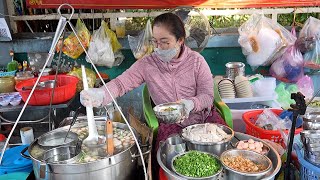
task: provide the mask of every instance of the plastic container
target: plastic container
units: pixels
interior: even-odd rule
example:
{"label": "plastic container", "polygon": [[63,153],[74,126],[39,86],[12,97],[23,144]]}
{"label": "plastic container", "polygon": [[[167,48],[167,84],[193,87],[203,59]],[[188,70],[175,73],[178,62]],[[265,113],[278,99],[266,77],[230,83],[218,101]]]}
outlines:
{"label": "plastic container", "polygon": [[[52,103],[53,104],[57,104],[65,102],[69,100],[75,95],[76,91],[76,86],[79,80],[78,78],[74,76],[64,75],[58,75],[57,78],[57,82]],[[39,89],[35,90],[29,102],[30,105],[49,105],[50,103],[51,96],[52,92],[52,88],[47,88],[43,89]],[[23,87],[29,86],[33,86],[38,78],[34,78],[29,80],[28,80],[18,83],[15,87],[17,91],[19,91],[23,101],[26,102],[27,99],[31,91],[32,90],[22,90]],[[55,80],[55,75],[53,75],[49,76],[41,77],[40,82],[51,80]]]}
{"label": "plastic container", "polygon": [[28,79],[34,78],[34,76],[31,71],[24,71],[22,72],[17,72],[15,79],[17,85],[20,81],[21,82],[25,80],[29,80]]}
{"label": "plastic container", "polygon": [[302,148],[296,144],[294,144],[294,149],[297,155],[300,166],[300,179],[303,180],[316,180],[320,179],[320,168],[316,166],[315,166],[304,159],[302,151]]}
{"label": "plastic container", "polygon": [[14,77],[6,76],[8,77],[0,77],[0,93],[14,92],[15,91],[14,86],[15,88],[15,84]]}
{"label": "plastic container", "polygon": [[21,145],[23,146],[17,146],[6,150],[4,155],[2,161],[0,168],[0,175],[17,172],[26,172],[30,173],[31,172],[33,168],[31,159],[27,159],[23,158],[20,154],[23,149],[27,147],[26,145]]}
{"label": "plastic container", "polygon": [[[282,143],[283,141],[283,139],[280,133],[280,131],[276,130],[266,130],[261,128],[257,126],[255,126],[255,122],[256,122],[259,116],[263,111],[264,110],[255,110],[251,111],[248,111],[244,113],[243,112],[242,118],[246,125],[246,133],[255,137],[262,139],[267,139],[277,143]],[[280,115],[282,111],[283,110],[272,109],[272,110],[275,114]],[[295,132],[295,134],[299,134],[303,129],[301,128],[297,128]],[[287,130],[283,131],[287,134],[289,133],[289,130]]]}
{"label": "plastic container", "polygon": [[11,76],[11,77],[15,76],[16,70],[12,71],[6,72],[0,72],[0,77],[2,77]]}

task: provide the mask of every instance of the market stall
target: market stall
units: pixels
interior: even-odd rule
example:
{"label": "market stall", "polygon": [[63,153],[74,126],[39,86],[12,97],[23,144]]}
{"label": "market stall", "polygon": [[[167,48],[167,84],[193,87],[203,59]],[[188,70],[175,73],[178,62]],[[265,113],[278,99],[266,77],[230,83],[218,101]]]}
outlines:
{"label": "market stall", "polygon": [[[174,102],[162,104],[152,107],[151,102],[144,104],[144,113],[148,125],[152,128],[146,138],[141,128],[129,121],[108,89],[105,82],[105,78],[96,66],[103,65],[111,68],[120,64],[124,57],[121,52],[121,44],[117,41],[118,36],[124,37],[121,30],[112,31],[103,20],[100,28],[91,35],[84,22],[78,18],[75,28],[71,22],[74,10],[70,4],[63,4],[57,9],[60,17],[50,50],[43,64],[39,65],[37,74],[29,75],[31,71],[27,65],[22,65],[22,71],[17,73],[18,82],[14,87],[19,93],[12,93],[1,94],[1,111],[8,111],[13,108],[21,109],[2,151],[0,162],[5,171],[9,155],[5,153],[8,143],[24,112],[31,108],[37,109],[47,107],[52,111],[61,107],[67,107],[74,98],[77,91],[94,87],[97,77],[110,95],[113,101],[113,110],[119,114],[108,114],[104,117],[94,117],[93,107],[86,107],[86,116],[77,118],[77,113],[65,123],[66,126],[52,130],[34,139],[29,146],[22,149],[22,156],[29,160],[25,169],[17,166],[16,171],[30,171],[32,159],[34,179],[131,179],[138,176],[139,169],[144,179],[151,179],[151,159],[156,160],[160,166],[159,179],[274,179],[281,178],[290,179],[297,172],[291,165],[293,142],[302,142],[294,145],[300,165],[300,178],[319,179],[319,145],[316,140],[319,134],[318,119],[319,106],[317,96],[319,91],[315,91],[312,80],[304,74],[304,68],[319,70],[318,34],[319,20],[310,18],[305,24],[298,37],[292,32],[262,15],[252,15],[239,29],[239,43],[248,63],[228,62],[225,66],[226,74],[214,77],[215,90],[215,103],[221,115],[226,114],[234,119],[225,119],[227,126],[213,123],[198,124],[187,126],[178,134],[172,136],[161,142],[155,157],[150,153],[153,146],[152,136],[156,131],[159,122],[174,124],[183,121],[185,110],[181,103]],[[210,24],[200,11],[186,8],[178,8],[170,12],[181,15],[189,34],[186,45],[200,52],[207,46],[211,32]],[[128,37],[129,46],[133,56],[138,60],[152,53],[154,48],[150,42],[152,35],[150,19],[141,35]],[[67,74],[60,71],[65,62],[61,58],[62,54],[74,59],[79,58],[81,54],[86,54],[85,60],[93,67],[75,66]],[[270,76],[258,74],[246,75],[244,70],[246,65],[254,69],[260,66],[271,65]],[[130,5],[125,1],[110,6],[99,1],[89,8],[137,8],[141,5]],[[57,7],[60,1],[30,1],[29,5],[36,8]],[[19,64],[12,60],[8,67],[9,82],[19,68]],[[172,3],[154,1],[148,8],[173,7]],[[233,7],[255,7],[254,3],[238,1]],[[282,6],[284,2],[261,2],[262,6]],[[200,7],[212,6],[215,2],[208,1],[195,4]],[[60,11],[65,8],[71,9],[71,14],[67,17]],[[222,2],[215,7],[227,7],[234,2]],[[190,22],[192,14],[199,18],[196,25]],[[45,69],[56,62],[56,72]],[[317,5],[318,2],[306,1],[303,5]],[[293,6],[301,6],[301,1],[291,1]],[[83,5],[70,1],[77,8],[81,9]],[[73,31],[66,36],[66,25]],[[55,52],[59,53],[58,60],[52,60]],[[189,5],[195,5],[194,2],[180,2]],[[300,154],[303,147],[305,158]],[[116,122],[117,115],[122,122]],[[293,83],[288,85],[280,82]],[[286,162],[281,161],[285,156]],[[148,89],[145,93],[147,99]],[[182,4],[174,4],[175,7]]]}

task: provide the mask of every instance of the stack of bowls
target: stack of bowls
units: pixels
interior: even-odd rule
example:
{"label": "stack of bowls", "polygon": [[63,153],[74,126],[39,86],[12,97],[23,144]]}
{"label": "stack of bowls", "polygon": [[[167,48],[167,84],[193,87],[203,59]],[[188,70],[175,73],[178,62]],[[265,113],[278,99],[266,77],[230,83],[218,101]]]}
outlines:
{"label": "stack of bowls", "polygon": [[237,97],[236,96],[235,88],[233,82],[229,79],[222,79],[218,84],[218,88],[221,98],[229,99]]}
{"label": "stack of bowls", "polygon": [[304,130],[300,133],[302,142],[304,147],[305,157],[306,160],[315,165],[320,167],[320,140],[319,142],[320,134],[320,112],[310,112],[303,117],[303,128]]}
{"label": "stack of bowls", "polygon": [[15,92],[11,93],[1,93],[0,96],[0,105],[3,106],[8,106],[10,103],[12,106],[16,106],[19,105],[21,101],[21,97],[19,93],[18,92]]}
{"label": "stack of bowls", "polygon": [[246,98],[253,97],[253,93],[252,91],[250,82],[247,77],[240,75],[236,77],[235,78],[234,84],[235,82],[235,87],[236,93],[238,98]]}

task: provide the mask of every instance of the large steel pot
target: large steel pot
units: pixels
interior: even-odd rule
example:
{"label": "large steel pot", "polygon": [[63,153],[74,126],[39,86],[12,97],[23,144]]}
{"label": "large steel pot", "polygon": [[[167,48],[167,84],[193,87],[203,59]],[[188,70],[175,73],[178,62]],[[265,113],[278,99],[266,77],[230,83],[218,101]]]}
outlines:
{"label": "large steel pot", "polygon": [[[36,151],[41,148],[45,151],[51,147],[40,147],[37,142],[38,140],[37,138],[28,148],[28,151],[33,162],[33,167],[35,176],[37,180],[48,180],[52,179],[65,180],[87,180],[92,179],[97,180],[114,179],[118,180],[128,179],[132,179],[132,175],[135,171],[137,166],[137,158],[139,157],[136,144],[134,144],[129,147],[125,150],[121,152],[110,157],[107,157],[103,159],[92,162],[75,164],[63,164],[45,163],[43,160],[43,156],[41,153]],[[128,125],[121,123],[113,122],[113,127],[118,127],[124,129],[128,129]],[[105,121],[96,121],[96,126],[105,126]],[[52,131],[66,131],[69,126],[66,126]],[[78,123],[74,125],[80,127],[87,126],[87,122],[83,123]],[[22,154],[25,156],[24,152],[27,150],[26,148]]]}

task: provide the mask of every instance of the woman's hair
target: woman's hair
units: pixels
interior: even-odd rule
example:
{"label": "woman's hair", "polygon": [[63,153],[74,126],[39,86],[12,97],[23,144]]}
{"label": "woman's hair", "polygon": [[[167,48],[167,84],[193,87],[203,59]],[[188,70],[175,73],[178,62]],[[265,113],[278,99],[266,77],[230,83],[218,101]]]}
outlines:
{"label": "woman's hair", "polygon": [[176,15],[172,13],[165,13],[158,16],[154,19],[153,27],[157,25],[161,25],[166,27],[169,32],[176,37],[177,40],[181,38],[184,39],[185,39],[186,35],[185,28],[184,30],[184,25],[180,18]]}

